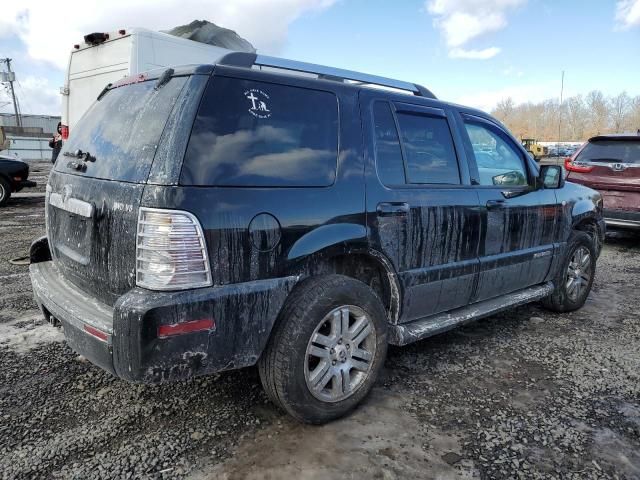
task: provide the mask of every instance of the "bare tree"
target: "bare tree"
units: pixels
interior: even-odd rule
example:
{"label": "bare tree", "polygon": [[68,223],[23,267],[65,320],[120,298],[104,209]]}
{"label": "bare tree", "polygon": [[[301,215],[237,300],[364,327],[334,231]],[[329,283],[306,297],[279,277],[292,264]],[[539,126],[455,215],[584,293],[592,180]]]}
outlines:
{"label": "bare tree", "polygon": [[499,101],[494,110],[494,116],[504,123],[506,124],[510,121],[514,111],[515,103],[511,97],[509,97]]}
{"label": "bare tree", "polygon": [[598,90],[595,90],[588,93],[586,97],[586,105],[590,114],[590,119],[589,134],[590,136],[608,132],[608,126],[609,112],[608,103],[602,92]]}
{"label": "bare tree", "polygon": [[576,138],[580,139],[584,138],[588,120],[588,112],[581,94],[577,96],[571,97],[566,100],[565,105],[566,110],[564,116],[567,120],[567,136],[570,138]]}
{"label": "bare tree", "polygon": [[640,133],[640,95],[635,97],[632,101],[628,117],[628,123],[629,127],[628,127],[631,132],[636,132]]}
{"label": "bare tree", "polygon": [[542,141],[558,141],[558,125],[561,118],[561,140],[583,141],[594,135],[617,132],[640,130],[640,95],[632,98],[625,92],[613,97],[606,97],[601,91],[595,90],[584,96],[579,95],[568,98],[560,105],[558,99],[550,99],[537,103],[528,102],[516,105],[511,97],[501,100],[492,113],[499,119],[519,138],[535,138]]}
{"label": "bare tree", "polygon": [[617,133],[623,133],[625,129],[632,104],[632,100],[624,90],[622,93],[610,99],[610,112],[613,131]]}

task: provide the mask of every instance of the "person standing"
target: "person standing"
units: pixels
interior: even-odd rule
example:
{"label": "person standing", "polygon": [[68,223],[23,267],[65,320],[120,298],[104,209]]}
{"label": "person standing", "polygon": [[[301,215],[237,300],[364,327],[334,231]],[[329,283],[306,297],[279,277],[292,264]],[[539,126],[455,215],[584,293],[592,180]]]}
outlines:
{"label": "person standing", "polygon": [[62,126],[61,122],[58,122],[57,131],[50,140],[49,143],[50,148],[52,148],[52,157],[51,161],[55,164],[57,158],[62,147],[62,136],[61,132],[62,130]]}

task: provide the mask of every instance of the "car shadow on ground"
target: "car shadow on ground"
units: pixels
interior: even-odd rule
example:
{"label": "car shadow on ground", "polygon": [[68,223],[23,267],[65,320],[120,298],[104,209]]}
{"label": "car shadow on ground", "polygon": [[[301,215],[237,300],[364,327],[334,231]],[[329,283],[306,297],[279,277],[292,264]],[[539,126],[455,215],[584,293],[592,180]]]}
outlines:
{"label": "car shadow on ground", "polygon": [[605,241],[606,244],[613,245],[629,249],[638,249],[640,252],[640,231],[630,230],[614,229],[608,228]]}

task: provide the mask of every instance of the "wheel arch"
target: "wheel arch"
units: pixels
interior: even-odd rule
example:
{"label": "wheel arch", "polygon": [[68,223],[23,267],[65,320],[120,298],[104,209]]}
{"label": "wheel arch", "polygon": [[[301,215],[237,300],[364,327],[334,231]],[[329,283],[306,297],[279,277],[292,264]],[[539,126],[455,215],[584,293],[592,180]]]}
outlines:
{"label": "wheel arch", "polygon": [[369,248],[364,244],[349,245],[343,243],[325,248],[307,256],[302,260],[291,266],[292,273],[298,275],[301,280],[318,275],[333,274],[343,275],[360,281],[371,287],[378,296],[386,309],[388,321],[393,324],[397,323],[400,314],[401,298],[401,289],[397,274],[391,262],[383,253]]}
{"label": "wheel arch", "polygon": [[573,230],[587,233],[592,238],[597,254],[600,254],[604,240],[604,231],[599,226],[599,222],[595,212],[595,211],[581,215],[579,219],[575,220],[572,226]]}
{"label": "wheel arch", "polygon": [[2,172],[0,172],[0,179],[2,179],[6,181],[9,185],[12,191],[13,191],[13,184],[11,179],[6,173]]}

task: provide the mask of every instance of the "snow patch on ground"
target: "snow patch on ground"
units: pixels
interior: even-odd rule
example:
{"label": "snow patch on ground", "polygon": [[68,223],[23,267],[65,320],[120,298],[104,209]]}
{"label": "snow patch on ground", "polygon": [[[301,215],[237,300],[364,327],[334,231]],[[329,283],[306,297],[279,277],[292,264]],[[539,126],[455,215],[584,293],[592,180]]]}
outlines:
{"label": "snow patch on ground", "polygon": [[25,354],[43,344],[54,342],[60,342],[64,340],[64,336],[62,330],[42,321],[41,315],[30,315],[5,323],[0,323],[0,349],[6,348],[10,349],[19,354]]}

